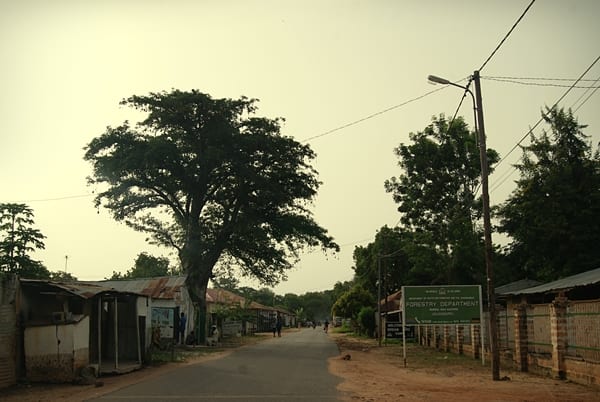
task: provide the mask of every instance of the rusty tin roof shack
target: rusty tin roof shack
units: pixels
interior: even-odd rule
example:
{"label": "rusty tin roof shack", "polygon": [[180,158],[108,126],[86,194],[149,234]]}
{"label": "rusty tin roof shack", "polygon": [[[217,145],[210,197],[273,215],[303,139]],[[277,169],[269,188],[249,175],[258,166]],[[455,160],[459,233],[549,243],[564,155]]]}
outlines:
{"label": "rusty tin roof shack", "polygon": [[27,378],[32,381],[58,382],[75,380],[85,368],[93,369],[95,374],[128,372],[142,366],[142,352],[145,348],[145,335],[139,324],[144,322],[147,315],[147,297],[133,292],[117,290],[95,284],[79,282],[56,282],[44,280],[21,279],[21,296],[20,312],[24,329],[23,334],[25,369]]}

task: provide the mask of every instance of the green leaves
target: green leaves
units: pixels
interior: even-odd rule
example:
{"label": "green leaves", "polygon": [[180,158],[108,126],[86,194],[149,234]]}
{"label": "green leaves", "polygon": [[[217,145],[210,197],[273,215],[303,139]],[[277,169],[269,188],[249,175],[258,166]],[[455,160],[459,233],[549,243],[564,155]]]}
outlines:
{"label": "green leaves", "polygon": [[579,124],[571,112],[560,109],[546,109],[543,116],[551,131],[545,131],[538,137],[531,135],[531,145],[523,147],[523,155],[520,163],[516,165],[520,172],[520,177],[516,182],[517,188],[499,209],[500,229],[513,239],[509,247],[509,256],[513,264],[521,268],[521,276],[549,281],[595,268],[600,266],[600,252],[597,245],[600,240],[600,159],[597,151],[593,154],[591,145],[582,130],[586,127]]}
{"label": "green leaves", "polygon": [[25,204],[9,203],[2,203],[0,206],[0,272],[6,272],[20,275],[20,276],[33,279],[42,278],[48,278],[50,273],[43,265],[40,261],[34,260],[28,255],[38,249],[45,249],[44,241],[45,237],[39,230],[32,227],[34,224],[34,218],[33,210]]}
{"label": "green leaves", "polygon": [[320,184],[310,162],[315,156],[310,147],[280,134],[280,120],[253,116],[256,110],[256,100],[243,97],[239,99],[215,99],[196,90],[188,92],[174,90],[141,96],[132,96],[121,103],[147,113],[147,117],[134,128],[125,123],[119,127],[111,128],[87,145],[84,158],[93,165],[93,175],[88,181],[106,188],[96,197],[96,202],[108,208],[117,220],[122,220],[135,229],[149,233],[154,241],[177,249],[185,272],[193,283],[205,285],[215,265],[220,261],[238,266],[243,274],[254,276],[265,283],[273,284],[284,278],[299,250],[306,245],[338,250],[328,233],[314,221],[306,206],[315,196]]}
{"label": "green leaves", "polygon": [[[411,144],[399,144],[395,151],[403,174],[385,181],[385,190],[391,193],[401,215],[401,222],[406,232],[413,232],[413,242],[406,243],[405,249],[412,266],[410,270],[411,280],[419,280],[431,283],[471,283],[479,281],[483,271],[482,252],[478,253],[481,234],[475,227],[475,219],[480,213],[480,205],[474,194],[480,182],[480,160],[475,133],[470,132],[462,118],[455,119],[450,127],[443,115],[433,118],[432,123],[421,132],[410,134]],[[487,150],[489,163],[492,167],[498,160],[498,154],[493,150]]]}

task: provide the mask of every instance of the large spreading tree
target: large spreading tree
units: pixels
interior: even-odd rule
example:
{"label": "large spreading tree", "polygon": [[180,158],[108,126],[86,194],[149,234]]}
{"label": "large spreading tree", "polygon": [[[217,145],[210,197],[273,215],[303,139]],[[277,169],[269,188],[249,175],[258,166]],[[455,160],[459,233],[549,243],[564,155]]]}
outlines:
{"label": "large spreading tree", "polygon": [[524,146],[522,160],[516,165],[521,177],[516,181],[517,187],[499,210],[500,230],[508,234],[512,239],[508,249],[512,264],[519,267],[521,276],[549,281],[600,267],[600,180],[600,153],[598,148],[594,151],[587,135],[582,131],[586,126],[580,125],[571,112],[563,109],[551,108],[541,114],[551,130],[545,131],[538,137],[532,134],[530,145]]}
{"label": "large spreading tree", "polygon": [[[409,134],[411,144],[401,144],[395,150],[403,174],[385,181],[386,191],[392,194],[401,215],[401,222],[406,232],[412,232],[412,239],[405,249],[412,265],[411,275],[430,284],[478,283],[483,279],[483,265],[482,232],[475,223],[481,212],[481,203],[475,195],[480,182],[480,160],[476,134],[470,131],[461,117],[449,122],[443,115],[433,118],[432,123],[420,132]],[[490,170],[498,160],[498,153],[488,148],[487,153]]]}
{"label": "large spreading tree", "polygon": [[310,163],[315,156],[310,147],[280,133],[281,120],[256,117],[256,100],[243,97],[239,99],[215,99],[196,90],[187,92],[174,90],[142,96],[132,96],[121,103],[146,113],[147,117],[135,126],[125,122],[117,127],[108,127],[105,133],[94,139],[86,146],[84,158],[93,165],[93,173],[89,181],[102,187],[96,198],[96,203],[109,209],[116,220],[123,221],[135,229],[149,234],[155,243],[176,247],[189,287],[201,311],[205,311],[205,293],[215,265],[236,266],[243,274],[257,278],[265,284],[274,284],[283,279],[305,246],[335,250],[339,249],[325,229],[315,222],[309,210],[311,200],[315,197],[320,183]]}

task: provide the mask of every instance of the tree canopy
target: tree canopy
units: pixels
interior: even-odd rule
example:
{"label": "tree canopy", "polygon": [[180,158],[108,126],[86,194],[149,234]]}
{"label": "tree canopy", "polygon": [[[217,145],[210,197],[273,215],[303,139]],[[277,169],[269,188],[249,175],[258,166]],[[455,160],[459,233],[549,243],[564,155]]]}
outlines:
{"label": "tree canopy", "polygon": [[332,314],[335,316],[350,318],[355,322],[357,322],[360,311],[365,307],[376,305],[376,299],[373,294],[360,285],[354,285],[351,289],[340,296],[335,302],[332,307]]}
{"label": "tree canopy", "polygon": [[308,246],[334,250],[339,249],[325,229],[315,222],[308,208],[320,184],[310,162],[315,156],[310,147],[280,134],[282,120],[256,117],[256,100],[243,97],[239,99],[215,99],[196,90],[187,92],[174,90],[141,96],[132,96],[121,103],[147,113],[147,118],[133,127],[127,122],[117,127],[108,127],[105,133],[94,139],[86,146],[84,158],[93,165],[93,173],[88,181],[103,188],[96,197],[96,203],[109,209],[116,220],[123,221],[135,229],[149,234],[152,242],[176,248],[192,294],[200,304],[201,310],[205,307],[205,291],[216,264],[239,268],[243,275],[253,276],[266,284],[274,284],[285,278],[302,248]]}
{"label": "tree canopy", "polygon": [[[395,150],[403,173],[384,182],[386,191],[391,193],[401,215],[400,221],[405,232],[411,233],[412,239],[405,247],[413,266],[411,275],[431,284],[477,283],[481,281],[483,270],[482,230],[474,224],[481,213],[481,203],[475,195],[480,182],[481,165],[475,132],[470,132],[463,118],[454,119],[451,125],[442,114],[432,119],[432,123],[421,132],[410,133],[411,144],[401,144]],[[499,158],[496,150],[486,149],[490,171]]]}
{"label": "tree canopy", "polygon": [[33,279],[45,279],[50,278],[50,273],[41,261],[34,260],[30,255],[33,251],[46,248],[44,242],[45,237],[39,230],[34,227],[34,214],[32,209],[25,204],[13,203],[2,203],[0,206],[0,272],[16,274],[22,277]]}
{"label": "tree canopy", "polygon": [[142,251],[136,258],[133,267],[125,272],[124,274],[119,272],[113,272],[111,280],[131,279],[138,278],[147,278],[174,275],[179,274],[178,268],[171,267],[169,259],[165,257],[156,257]]}
{"label": "tree canopy", "polygon": [[600,149],[593,150],[587,136],[582,131],[586,126],[579,124],[571,111],[553,108],[542,113],[544,120],[550,127],[549,131],[544,130],[538,138],[532,134],[530,145],[522,147],[523,153],[520,163],[514,166],[520,171],[520,178],[516,181],[517,187],[497,212],[500,219],[499,229],[513,239],[508,248],[509,257],[513,265],[518,267],[522,276],[545,281],[549,281],[599,267],[600,263],[600,160]]}

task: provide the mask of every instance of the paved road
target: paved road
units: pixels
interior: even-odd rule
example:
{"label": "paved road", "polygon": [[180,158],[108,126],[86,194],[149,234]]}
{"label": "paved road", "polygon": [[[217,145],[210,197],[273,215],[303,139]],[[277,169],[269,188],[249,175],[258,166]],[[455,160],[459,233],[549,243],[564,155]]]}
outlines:
{"label": "paved road", "polygon": [[287,401],[336,401],[340,395],[335,388],[340,379],[328,373],[327,366],[327,359],[338,354],[337,345],[320,329],[309,328],[296,332],[284,332],[282,338],[272,338],[258,344],[242,348],[227,356],[220,359],[183,367],[169,372],[157,378],[130,386],[93,400],[98,402],[117,401],[221,401],[225,402],[242,401]]}

